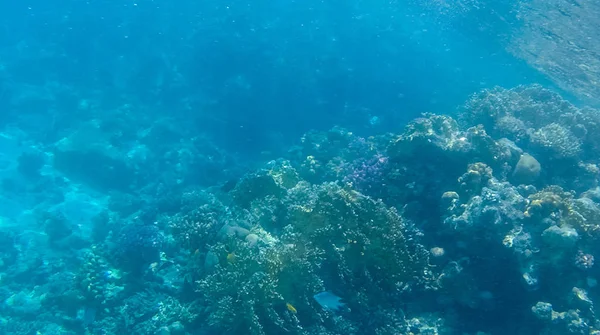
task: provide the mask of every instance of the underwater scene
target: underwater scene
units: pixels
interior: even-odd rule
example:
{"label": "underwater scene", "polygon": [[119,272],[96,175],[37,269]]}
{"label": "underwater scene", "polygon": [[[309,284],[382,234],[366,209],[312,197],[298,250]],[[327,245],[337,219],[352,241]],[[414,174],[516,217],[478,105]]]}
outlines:
{"label": "underwater scene", "polygon": [[600,318],[594,304],[600,300],[600,209],[600,2],[590,0],[153,0],[0,0],[0,335],[491,335],[600,335]]}

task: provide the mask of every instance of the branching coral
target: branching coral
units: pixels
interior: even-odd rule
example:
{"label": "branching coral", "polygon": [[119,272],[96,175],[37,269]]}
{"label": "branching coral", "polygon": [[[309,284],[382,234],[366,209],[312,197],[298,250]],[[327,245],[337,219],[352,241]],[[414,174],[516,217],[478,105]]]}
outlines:
{"label": "branching coral", "polygon": [[579,155],[581,151],[581,143],[568,129],[556,123],[552,123],[540,128],[531,135],[531,145],[533,149],[543,154],[542,157],[547,157],[550,159],[572,159]]}
{"label": "branching coral", "polygon": [[[250,235],[256,235],[262,244],[233,234],[210,250],[218,258],[216,267],[199,280],[199,290],[208,309],[205,318],[214,330],[255,334],[301,333],[310,329],[326,328],[334,332],[342,325],[329,321],[329,314],[313,299],[314,295],[332,287],[348,303],[349,311],[356,314],[353,320],[362,320],[358,315],[385,308],[411,291],[422,289],[429,284],[432,277],[425,249],[416,242],[416,231],[402,219],[396,211],[353,190],[333,183],[312,186],[303,181],[289,190],[283,200],[284,210],[277,214],[284,227],[278,235],[267,243],[260,227],[254,228]],[[384,326],[383,318],[373,324],[374,330]],[[393,314],[390,310],[384,313],[389,316]]]}
{"label": "branching coral", "polygon": [[[322,290],[322,284],[315,272],[320,262],[319,256],[299,245],[286,244],[279,242],[269,246],[256,248],[249,243],[232,238],[227,243],[216,245],[212,252],[218,255],[220,263],[214,271],[198,281],[198,291],[202,296],[202,302],[207,306],[205,318],[211,330],[221,333],[268,334],[290,333],[300,335],[302,328],[301,320],[308,326],[317,322],[313,318],[317,315],[316,304],[311,298],[315,291]],[[288,308],[288,303],[295,308]]]}
{"label": "branching coral", "polygon": [[271,196],[280,197],[284,194],[286,189],[293,187],[299,181],[299,177],[297,173],[290,165],[288,161],[270,161],[266,168],[256,172],[244,176],[237,184],[231,193],[233,199],[237,205],[244,208],[248,208],[254,200],[263,198],[267,196]]}
{"label": "branching coral", "polygon": [[203,251],[206,247],[206,243],[214,242],[216,235],[224,223],[219,216],[219,212],[214,210],[211,206],[203,205],[185,214],[178,214],[166,219],[169,227],[173,236],[180,245],[193,252],[197,250]]}
{"label": "branching coral", "polygon": [[[294,189],[288,198],[288,221],[300,235],[304,242],[322,250],[325,254],[333,256],[331,260],[332,264],[356,274],[361,273],[372,277],[382,289],[388,289],[393,293],[398,284],[414,284],[416,279],[422,279],[423,272],[426,268],[426,257],[416,244],[409,242],[410,228],[393,208],[387,208],[382,202],[373,200],[353,190],[331,183],[323,185]],[[379,271],[386,271],[385,277]],[[297,198],[305,201],[296,202]]]}

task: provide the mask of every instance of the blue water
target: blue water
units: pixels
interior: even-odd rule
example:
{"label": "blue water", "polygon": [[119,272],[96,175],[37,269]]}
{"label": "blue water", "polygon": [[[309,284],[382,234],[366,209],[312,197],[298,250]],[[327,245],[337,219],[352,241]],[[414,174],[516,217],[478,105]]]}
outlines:
{"label": "blue water", "polygon": [[[9,53],[3,57],[19,74],[6,74],[23,85],[52,81],[86,90],[86,95],[104,95],[103,104],[116,105],[133,100],[147,107],[146,114],[164,113],[163,109],[187,119],[234,151],[257,151],[272,146],[269,135],[278,129],[281,137],[293,141],[308,128],[326,129],[335,124],[360,128],[372,114],[385,118],[388,124],[401,124],[423,112],[448,112],[478,89],[499,85],[508,87],[546,81],[544,77],[507,53],[499,41],[487,40],[495,31],[481,31],[464,23],[469,18],[440,18],[433,8],[422,8],[414,4],[393,2],[365,3],[334,2],[307,4],[301,2],[211,3],[173,5],[154,1],[116,3],[99,1],[85,2],[76,1],[57,4],[31,2],[26,6],[5,5],[7,18],[2,40],[22,54]],[[477,14],[473,25],[481,25],[488,19]]]}
{"label": "blue water", "polygon": [[[0,334],[591,334],[600,329],[592,303],[597,299],[596,228],[600,217],[598,163],[597,58],[594,2],[446,0],[296,1],[38,0],[0,4]],[[313,298],[326,291],[341,308],[328,308]],[[564,273],[566,278],[556,279],[552,273]]]}

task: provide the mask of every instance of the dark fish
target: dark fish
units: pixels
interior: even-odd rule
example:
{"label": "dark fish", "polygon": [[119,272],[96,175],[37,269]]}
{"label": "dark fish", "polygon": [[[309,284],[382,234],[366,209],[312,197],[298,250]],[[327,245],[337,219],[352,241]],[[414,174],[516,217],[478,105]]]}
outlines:
{"label": "dark fish", "polygon": [[233,179],[235,180],[230,180],[224,183],[221,187],[221,191],[227,193],[234,189],[237,184],[237,180]]}

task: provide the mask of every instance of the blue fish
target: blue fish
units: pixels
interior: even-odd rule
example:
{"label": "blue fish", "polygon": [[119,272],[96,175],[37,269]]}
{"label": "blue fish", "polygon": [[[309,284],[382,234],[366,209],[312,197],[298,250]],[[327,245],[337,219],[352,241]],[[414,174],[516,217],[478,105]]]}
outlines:
{"label": "blue fish", "polygon": [[328,291],[324,291],[313,296],[316,301],[325,309],[332,311],[338,311],[342,308],[346,306],[343,302],[341,302],[342,299],[334,294]]}

